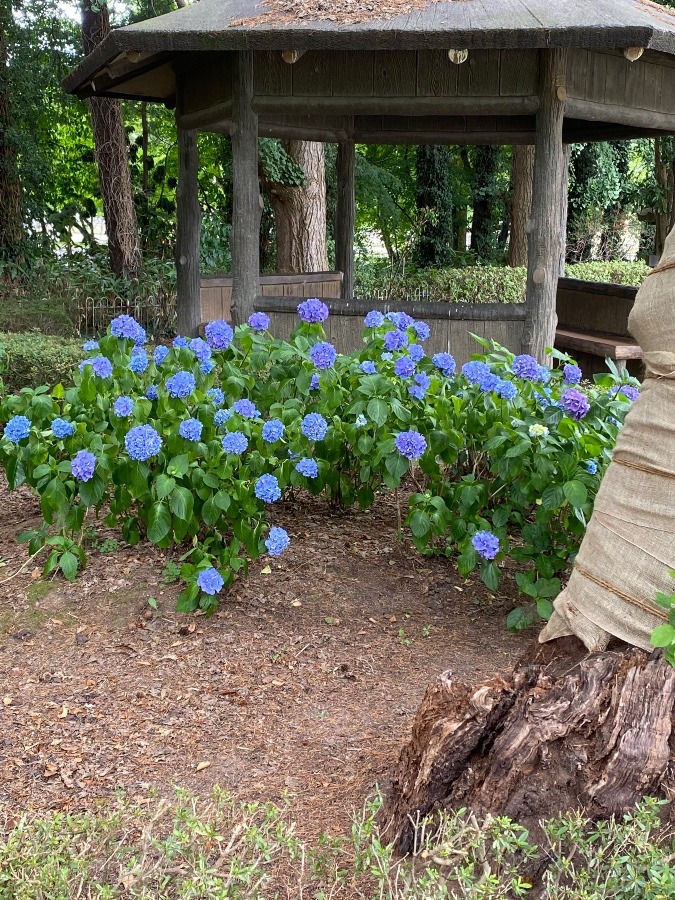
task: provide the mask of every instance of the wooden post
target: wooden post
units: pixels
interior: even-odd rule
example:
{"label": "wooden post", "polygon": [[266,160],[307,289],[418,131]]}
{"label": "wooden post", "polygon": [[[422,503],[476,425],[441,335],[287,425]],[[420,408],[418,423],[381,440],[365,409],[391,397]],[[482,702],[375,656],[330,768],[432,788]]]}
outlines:
{"label": "wooden post", "polygon": [[188,130],[178,126],[178,174],[177,197],[177,228],[175,256],[177,276],[177,329],[179,334],[186,336],[196,336],[201,322],[200,295],[200,237],[201,211],[198,193],[198,179],[199,157],[196,130]]}
{"label": "wooden post", "polygon": [[232,297],[232,317],[236,325],[245,322],[254,310],[255,299],[259,291],[259,237],[261,206],[258,173],[258,118],[252,109],[253,91],[253,51],[244,50],[237,53],[233,83],[233,123],[231,131],[233,170]]}
{"label": "wooden post", "polygon": [[355,226],[355,145],[354,140],[339,142],[337,158],[337,197],[335,243],[335,251],[336,269],[343,272],[342,297],[346,299],[352,299],[354,290],[354,248]]}
{"label": "wooden post", "polygon": [[533,354],[541,363],[546,360],[545,347],[553,345],[557,321],[556,310],[556,295],[560,264],[562,234],[561,207],[563,200],[563,183],[567,176],[562,138],[562,131],[566,97],[565,78],[567,55],[566,48],[540,51],[540,105],[536,120],[533,200],[528,242],[527,308],[522,344],[523,352]]}

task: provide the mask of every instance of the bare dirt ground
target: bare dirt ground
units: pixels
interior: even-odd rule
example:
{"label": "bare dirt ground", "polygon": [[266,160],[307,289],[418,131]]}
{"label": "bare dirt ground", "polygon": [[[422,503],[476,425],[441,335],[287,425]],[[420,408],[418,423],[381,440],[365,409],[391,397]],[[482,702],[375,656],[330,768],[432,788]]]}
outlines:
{"label": "bare dirt ground", "polygon": [[[331,511],[321,500],[299,499],[281,504],[276,513],[294,542],[279,560],[258,559],[248,578],[235,586],[211,619],[174,613],[178,587],[162,578],[167,555],[146,544],[106,554],[92,548],[88,567],[73,585],[59,577],[44,581],[32,563],[15,575],[28,556],[25,546],[16,544],[16,535],[39,522],[38,502],[26,491],[9,493],[2,489],[0,499],[0,682],[0,808],[10,811],[87,808],[119,788],[138,800],[182,785],[204,796],[217,783],[244,800],[290,800],[300,835],[310,839],[322,831],[345,832],[351,813],[387,778],[410,731],[413,716],[428,682],[448,667],[472,682],[509,668],[533,635],[508,635],[504,623],[516,591],[509,577],[498,597],[491,595],[477,578],[462,580],[449,560],[423,558],[396,531],[396,514],[385,499],[368,513]],[[114,536],[101,526],[98,539]],[[149,597],[157,599],[157,612],[147,604]]]}

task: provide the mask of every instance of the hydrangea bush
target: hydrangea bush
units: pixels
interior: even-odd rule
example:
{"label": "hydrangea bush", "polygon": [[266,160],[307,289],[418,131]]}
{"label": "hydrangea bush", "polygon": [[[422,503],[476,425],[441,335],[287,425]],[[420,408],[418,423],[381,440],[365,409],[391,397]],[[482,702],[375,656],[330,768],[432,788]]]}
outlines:
{"label": "hydrangea bush", "polygon": [[282,554],[291,540],[282,526],[267,524],[268,510],[295,486],[326,495],[333,504],[370,506],[381,491],[396,491],[404,478],[413,489],[402,517],[419,551],[455,557],[462,576],[478,568],[485,585],[495,591],[507,558],[516,563],[518,586],[531,600],[530,608],[512,613],[510,625],[517,628],[531,620],[534,610],[545,617],[578,545],[621,422],[638,388],[614,369],[588,386],[572,360],[555,352],[561,366],[552,371],[526,355],[515,356],[496,344],[480,340],[484,352],[459,369],[450,352],[426,355],[429,326],[403,313],[370,312],[364,321],[364,348],[349,355],[338,354],[323,330],[329,311],[321,300],[309,299],[298,306],[299,323],[288,342],[271,338],[268,318],[259,312],[235,331],[223,320],[207,324],[204,338],[178,338],[147,353],[143,329],[127,315],[114,320],[106,336],[85,346],[86,355],[69,385],[25,390],[3,401],[0,458],[12,489],[26,482],[39,493],[44,521],[41,529],[24,535],[33,554],[46,545],[49,550],[46,567],[72,578],[85,560],[81,539],[86,517],[100,514],[132,544],[146,538],[161,548],[183,547],[181,574],[187,585],[179,600],[180,610],[214,610],[218,595],[256,556]]}

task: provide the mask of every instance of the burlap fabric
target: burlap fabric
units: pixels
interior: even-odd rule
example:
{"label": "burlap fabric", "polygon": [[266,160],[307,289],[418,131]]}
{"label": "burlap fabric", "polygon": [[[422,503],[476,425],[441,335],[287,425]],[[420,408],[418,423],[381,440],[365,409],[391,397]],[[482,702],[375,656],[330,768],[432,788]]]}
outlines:
{"label": "burlap fabric", "polygon": [[650,649],[650,634],[665,618],[665,611],[653,603],[656,591],[673,592],[675,585],[668,572],[675,567],[675,228],[666,241],[662,263],[648,276],[638,293],[628,326],[643,350],[647,373],[640,396],[633,405],[620,432],[612,458],[597,495],[594,509],[567,586],[554,601],[554,613],[539,637],[540,643],[570,634],[578,636],[591,651],[605,649],[612,635],[643,649]]}

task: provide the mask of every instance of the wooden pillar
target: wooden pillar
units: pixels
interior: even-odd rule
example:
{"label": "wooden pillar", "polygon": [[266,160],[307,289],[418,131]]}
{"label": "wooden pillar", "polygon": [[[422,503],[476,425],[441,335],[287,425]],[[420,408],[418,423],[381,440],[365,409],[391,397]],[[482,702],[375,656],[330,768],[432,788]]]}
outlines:
{"label": "wooden pillar", "polygon": [[179,334],[187,336],[196,336],[201,320],[200,297],[200,239],[201,211],[198,193],[198,177],[199,159],[197,137],[197,130],[189,130],[178,126],[178,174],[177,197],[177,227],[175,257],[177,276],[177,329]]}
{"label": "wooden pillar", "polygon": [[336,269],[343,272],[342,297],[346,299],[352,299],[354,291],[354,250],[355,228],[355,143],[353,139],[339,143],[337,158],[337,196],[335,242]]}
{"label": "wooden pillar", "polygon": [[567,178],[562,133],[566,97],[565,78],[567,55],[566,49],[540,50],[540,104],[536,119],[534,178],[532,210],[528,241],[527,307],[522,344],[523,352],[532,354],[543,363],[546,358],[545,347],[553,345],[557,320],[555,302],[560,266],[562,234],[561,211],[564,191],[563,186]]}
{"label": "wooden pillar", "polygon": [[259,291],[259,239],[261,204],[258,174],[258,119],[252,108],[253,92],[253,51],[245,50],[237,53],[234,69],[233,88],[233,123],[231,131],[233,170],[232,295],[232,319],[237,324],[245,322],[254,310],[255,299]]}
{"label": "wooden pillar", "polygon": [[559,263],[559,273],[560,277],[564,277],[565,273],[566,255],[566,239],[568,208],[569,178],[569,172],[571,156],[571,144],[563,144],[563,151],[564,155],[560,213],[560,221],[561,235]]}

